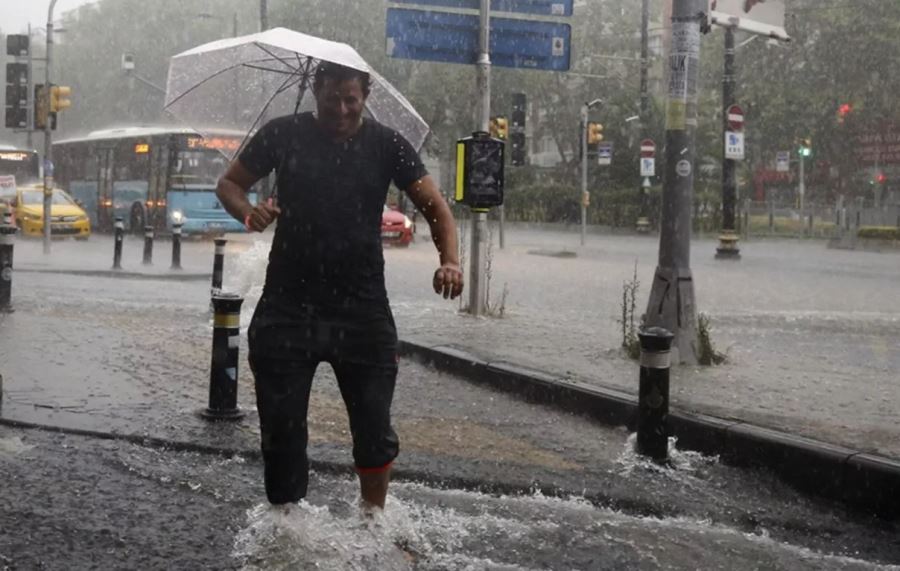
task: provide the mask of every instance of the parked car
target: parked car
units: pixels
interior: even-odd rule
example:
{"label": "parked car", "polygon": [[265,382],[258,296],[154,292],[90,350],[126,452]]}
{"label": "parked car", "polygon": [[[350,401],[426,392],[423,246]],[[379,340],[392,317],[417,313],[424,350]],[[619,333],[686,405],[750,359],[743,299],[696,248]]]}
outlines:
{"label": "parked car", "polygon": [[[86,213],[75,201],[71,196],[61,189],[53,189],[51,205],[51,235],[61,237],[70,236],[80,240],[85,240],[89,238],[91,233],[90,221]],[[21,229],[22,235],[38,237],[43,235],[43,189],[38,186],[19,187],[12,205],[15,210],[17,226]]]}
{"label": "parked car", "polygon": [[382,242],[386,244],[404,247],[408,247],[413,240],[414,232],[414,225],[411,219],[402,213],[385,205],[382,215],[381,232]]}

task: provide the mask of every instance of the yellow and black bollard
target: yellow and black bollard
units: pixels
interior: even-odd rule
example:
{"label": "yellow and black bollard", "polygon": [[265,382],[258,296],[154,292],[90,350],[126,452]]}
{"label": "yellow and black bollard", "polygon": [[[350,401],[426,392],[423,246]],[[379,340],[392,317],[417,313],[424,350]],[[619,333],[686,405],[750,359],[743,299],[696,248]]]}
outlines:
{"label": "yellow and black bollard", "polygon": [[17,230],[11,219],[11,213],[7,210],[4,214],[2,222],[0,225],[0,312],[4,312],[9,313],[13,311],[11,304],[11,297],[13,270],[14,236]]}
{"label": "yellow and black bollard", "polygon": [[212,290],[214,294],[217,292],[221,291],[223,280],[224,259],[225,247],[227,240],[223,238],[217,238],[214,240],[215,244],[215,250],[212,280]]}
{"label": "yellow and black bollard", "polygon": [[153,244],[154,234],[153,227],[148,225],[144,227],[145,232],[144,237],[143,264],[146,265],[152,265],[152,260]]}
{"label": "yellow and black bollard", "polygon": [[656,462],[665,462],[668,458],[668,430],[669,380],[671,360],[670,350],[674,335],[662,327],[652,327],[640,331],[638,335],[641,347],[640,360],[640,377],[638,410],[637,453],[651,457]]}
{"label": "yellow and black bollard", "polygon": [[176,270],[182,270],[181,261],[181,245],[182,223],[178,222],[173,223],[172,238],[172,258],[171,269]]}
{"label": "yellow and black bollard", "polygon": [[209,406],[200,412],[201,416],[209,420],[239,420],[245,415],[237,406],[238,371],[240,330],[240,310],[244,298],[236,294],[216,292],[211,298],[214,309],[214,324],[211,368],[210,373]]}
{"label": "yellow and black bollard", "polygon": [[114,254],[113,269],[121,269],[122,250],[124,238],[124,223],[122,217],[116,217],[114,225]]}

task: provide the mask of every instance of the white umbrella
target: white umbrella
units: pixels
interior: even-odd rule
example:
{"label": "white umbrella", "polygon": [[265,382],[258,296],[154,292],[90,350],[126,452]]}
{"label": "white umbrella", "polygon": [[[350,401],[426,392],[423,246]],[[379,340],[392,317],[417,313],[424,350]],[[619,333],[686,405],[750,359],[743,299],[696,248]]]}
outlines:
{"label": "white umbrella", "polygon": [[369,66],[351,46],[281,28],[275,28],[260,33],[214,41],[177,54],[170,59],[165,108],[173,115],[202,134],[213,129],[232,128],[250,134],[259,128],[261,120],[315,108],[313,98],[304,96],[309,90],[316,68],[320,62],[331,62],[369,73],[373,83],[366,105],[366,114],[402,134],[417,149],[421,148],[429,131],[427,124],[403,95]]}

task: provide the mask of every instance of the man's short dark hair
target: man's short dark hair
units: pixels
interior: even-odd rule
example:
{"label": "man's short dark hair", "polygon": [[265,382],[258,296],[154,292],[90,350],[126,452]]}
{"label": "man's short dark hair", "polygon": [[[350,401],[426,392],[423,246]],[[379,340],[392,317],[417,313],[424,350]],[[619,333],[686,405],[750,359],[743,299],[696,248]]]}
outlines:
{"label": "man's short dark hair", "polygon": [[357,79],[360,83],[364,96],[368,97],[372,83],[370,75],[366,72],[330,62],[321,62],[318,66],[315,73],[313,89],[317,92],[327,78],[338,82]]}

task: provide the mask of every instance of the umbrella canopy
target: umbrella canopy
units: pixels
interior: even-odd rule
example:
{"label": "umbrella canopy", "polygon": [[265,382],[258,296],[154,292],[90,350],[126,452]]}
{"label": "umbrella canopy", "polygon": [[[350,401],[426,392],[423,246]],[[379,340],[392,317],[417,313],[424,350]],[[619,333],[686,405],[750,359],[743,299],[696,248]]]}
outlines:
{"label": "umbrella canopy", "polygon": [[405,97],[386,80],[371,68],[351,46],[281,28],[275,28],[260,33],[209,42],[173,56],[169,66],[165,110],[202,134],[213,129],[231,128],[250,134],[260,127],[263,121],[277,116],[314,109],[314,99],[309,92],[315,71],[320,62],[330,62],[369,73],[373,84],[366,105],[366,114],[401,133],[415,148],[421,149],[430,128]]}

